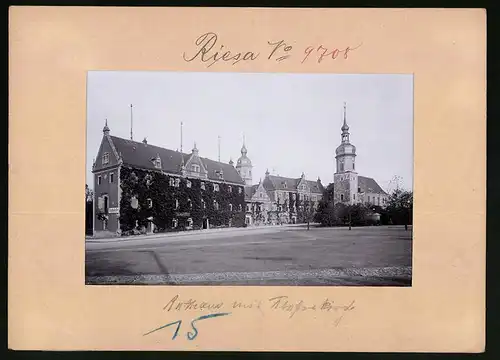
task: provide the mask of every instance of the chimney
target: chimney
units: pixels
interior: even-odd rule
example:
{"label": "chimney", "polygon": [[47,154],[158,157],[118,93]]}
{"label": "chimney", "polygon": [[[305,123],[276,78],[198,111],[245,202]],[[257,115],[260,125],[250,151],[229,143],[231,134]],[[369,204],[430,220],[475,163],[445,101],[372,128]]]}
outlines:
{"label": "chimney", "polygon": [[147,139],[145,136],[142,142],[146,145],[147,145]]}

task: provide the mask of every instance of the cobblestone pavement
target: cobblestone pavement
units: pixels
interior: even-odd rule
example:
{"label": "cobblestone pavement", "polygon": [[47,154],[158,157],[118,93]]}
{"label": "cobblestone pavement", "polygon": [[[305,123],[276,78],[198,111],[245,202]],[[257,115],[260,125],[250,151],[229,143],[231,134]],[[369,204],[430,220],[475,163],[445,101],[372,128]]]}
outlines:
{"label": "cobblestone pavement", "polygon": [[405,231],[403,227],[374,227],[354,228],[350,231],[345,228],[296,228],[274,228],[250,231],[228,232],[159,237],[141,240],[86,244],[86,284],[126,284],[217,285],[296,285],[411,286],[412,242],[412,231]]}

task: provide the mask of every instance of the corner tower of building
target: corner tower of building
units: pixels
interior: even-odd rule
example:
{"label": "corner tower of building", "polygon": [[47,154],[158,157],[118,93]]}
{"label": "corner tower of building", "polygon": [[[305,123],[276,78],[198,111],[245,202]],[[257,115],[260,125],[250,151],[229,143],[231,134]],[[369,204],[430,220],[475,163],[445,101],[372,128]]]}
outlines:
{"label": "corner tower of building", "polygon": [[347,204],[353,204],[359,201],[357,197],[358,189],[358,175],[355,169],[356,147],[350,143],[350,138],[349,127],[347,123],[346,107],[346,103],[344,103],[343,116],[343,124],[341,128],[341,143],[336,150],[336,171],[334,174],[334,189],[335,203],[341,202]]}

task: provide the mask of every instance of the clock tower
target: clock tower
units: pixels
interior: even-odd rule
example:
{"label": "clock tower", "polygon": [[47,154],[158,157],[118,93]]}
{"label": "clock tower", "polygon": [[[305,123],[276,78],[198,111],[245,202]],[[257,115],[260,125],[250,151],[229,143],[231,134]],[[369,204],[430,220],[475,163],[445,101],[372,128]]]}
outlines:
{"label": "clock tower", "polygon": [[344,101],[343,118],[343,124],[341,128],[341,143],[336,150],[336,171],[334,174],[334,203],[340,202],[347,205],[356,203],[359,201],[357,193],[358,193],[358,175],[355,169],[356,147],[350,143],[350,139],[349,126],[347,125],[346,114],[346,104]]}

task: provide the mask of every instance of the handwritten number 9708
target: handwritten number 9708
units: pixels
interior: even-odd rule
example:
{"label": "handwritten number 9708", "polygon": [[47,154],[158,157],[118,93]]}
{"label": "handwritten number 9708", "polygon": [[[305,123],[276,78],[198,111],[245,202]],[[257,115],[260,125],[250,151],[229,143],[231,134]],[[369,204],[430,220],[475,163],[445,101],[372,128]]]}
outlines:
{"label": "handwritten number 9708", "polygon": [[[196,326],[195,327],[196,322],[207,319],[212,318],[230,315],[230,313],[217,313],[211,314],[201,316],[191,321],[191,330],[186,333],[187,340],[194,340],[198,335],[198,330]],[[172,341],[179,335],[180,327],[181,329],[182,320],[178,320],[173,322],[163,325],[144,334],[143,336],[145,336],[155,332],[171,326],[176,325],[176,327],[172,337]]]}

